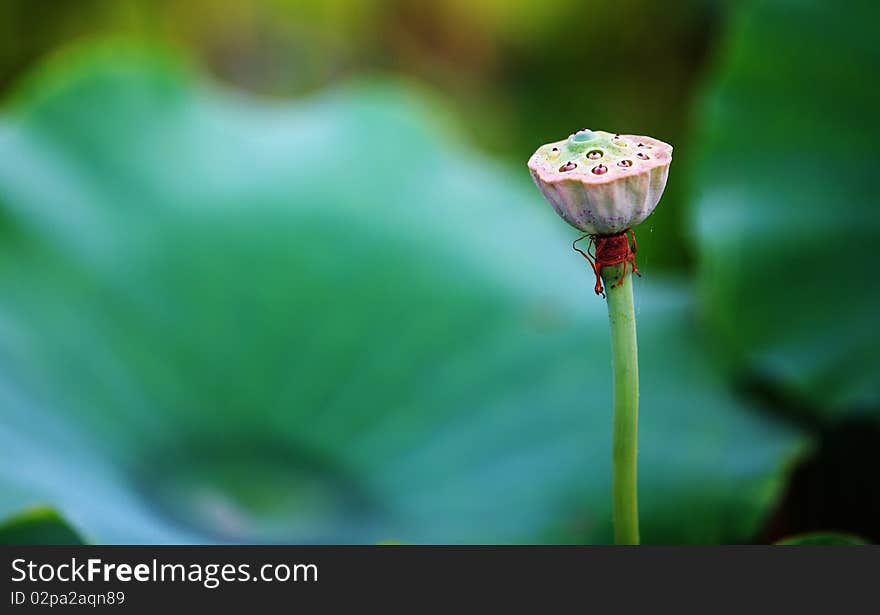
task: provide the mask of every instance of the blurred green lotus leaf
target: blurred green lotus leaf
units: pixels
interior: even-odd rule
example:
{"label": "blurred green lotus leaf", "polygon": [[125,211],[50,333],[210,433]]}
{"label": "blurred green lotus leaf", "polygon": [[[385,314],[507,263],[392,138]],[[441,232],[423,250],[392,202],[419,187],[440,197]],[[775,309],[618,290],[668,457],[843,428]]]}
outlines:
{"label": "blurred green lotus leaf", "polygon": [[43,506],[34,506],[0,522],[0,545],[81,545],[86,543],[79,535],[61,516],[58,512],[51,508]]}
{"label": "blurred green lotus leaf", "polygon": [[817,532],[788,537],[779,541],[775,544],[784,546],[801,545],[864,545],[868,544],[865,540],[858,536],[851,534],[835,532]]}
{"label": "blurred green lotus leaf", "polygon": [[[610,346],[603,304],[593,297],[589,270],[569,250],[569,235],[528,182],[475,155],[451,136],[451,123],[427,95],[398,84],[374,81],[354,84],[291,105],[256,100],[212,86],[162,53],[114,47],[61,56],[24,86],[0,131],[0,461],[0,512],[47,500],[99,542],[378,542],[505,542],[610,540]],[[642,493],[645,538],[656,542],[746,540],[774,499],[786,465],[802,444],[801,436],[761,417],[727,390],[699,351],[689,290],[669,282],[640,285],[643,354]]]}
{"label": "blurred green lotus leaf", "polygon": [[880,409],[880,339],[876,320],[880,310],[880,288],[873,271],[880,228],[880,198],[876,185],[880,125],[873,119],[880,104],[880,89],[870,86],[880,72],[880,54],[874,25],[880,15],[876,4],[863,1],[848,3],[845,11],[830,3],[746,2],[738,10],[703,105],[696,142],[701,150],[697,173],[697,228],[704,313],[725,345],[720,354],[731,356],[741,373],[773,386],[781,385],[803,405],[828,418]]}

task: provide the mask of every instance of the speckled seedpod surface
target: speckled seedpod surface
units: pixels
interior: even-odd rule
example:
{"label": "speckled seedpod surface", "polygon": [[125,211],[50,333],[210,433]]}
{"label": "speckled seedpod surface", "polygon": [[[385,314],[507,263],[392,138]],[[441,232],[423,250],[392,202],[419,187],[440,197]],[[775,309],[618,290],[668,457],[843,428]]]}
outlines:
{"label": "speckled seedpod surface", "polygon": [[664,190],[672,157],[672,146],[651,137],[619,134],[584,129],[573,134],[567,139],[541,146],[530,159],[528,165],[534,181],[545,197],[565,221],[588,234],[599,235],[610,235],[622,232],[641,223],[653,212]]}

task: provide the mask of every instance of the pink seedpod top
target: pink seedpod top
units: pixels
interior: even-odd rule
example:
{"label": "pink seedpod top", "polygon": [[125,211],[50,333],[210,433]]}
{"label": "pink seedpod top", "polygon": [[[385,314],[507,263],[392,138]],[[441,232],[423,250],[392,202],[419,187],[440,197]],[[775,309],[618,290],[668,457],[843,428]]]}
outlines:
{"label": "pink seedpod top", "polygon": [[584,129],[573,134],[567,139],[542,146],[533,154],[528,163],[531,176],[540,190],[561,217],[571,225],[591,235],[610,235],[620,233],[641,223],[653,212],[664,190],[672,157],[672,146],[651,137],[619,134]]}

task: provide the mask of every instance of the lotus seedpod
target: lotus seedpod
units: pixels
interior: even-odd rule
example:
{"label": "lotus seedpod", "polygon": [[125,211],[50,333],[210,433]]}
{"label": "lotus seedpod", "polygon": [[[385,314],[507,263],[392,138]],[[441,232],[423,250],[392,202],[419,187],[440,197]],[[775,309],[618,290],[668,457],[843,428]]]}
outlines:
{"label": "lotus seedpod", "polygon": [[588,261],[595,276],[594,292],[607,298],[612,351],[614,419],[612,489],[615,542],[619,544],[640,544],[637,498],[638,368],[635,312],[633,294],[632,274],[640,274],[636,266],[637,244],[633,227],[645,220],[657,205],[665,187],[672,155],[672,146],[653,138],[581,129],[565,140],[541,146],[527,162],[531,176],[545,197],[564,220],[585,233],[572,243],[572,248]]}
{"label": "lotus seedpod", "polygon": [[653,212],[664,190],[672,157],[672,146],[651,137],[619,134],[581,129],[567,139],[540,147],[530,159],[528,164],[532,178],[545,197],[566,222],[590,235],[610,235],[620,233],[641,223]]}

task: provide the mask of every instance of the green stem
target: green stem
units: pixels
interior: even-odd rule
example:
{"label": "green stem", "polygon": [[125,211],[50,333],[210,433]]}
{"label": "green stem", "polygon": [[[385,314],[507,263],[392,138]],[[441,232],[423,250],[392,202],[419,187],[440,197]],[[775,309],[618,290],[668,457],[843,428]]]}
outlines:
{"label": "green stem", "polygon": [[602,275],[606,290],[611,334],[614,390],[613,469],[613,513],[616,544],[639,544],[639,530],[637,496],[638,382],[638,365],[636,331],[632,284],[632,275],[628,272],[621,285],[616,287],[623,269],[621,265],[602,268]]}

